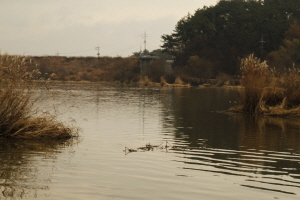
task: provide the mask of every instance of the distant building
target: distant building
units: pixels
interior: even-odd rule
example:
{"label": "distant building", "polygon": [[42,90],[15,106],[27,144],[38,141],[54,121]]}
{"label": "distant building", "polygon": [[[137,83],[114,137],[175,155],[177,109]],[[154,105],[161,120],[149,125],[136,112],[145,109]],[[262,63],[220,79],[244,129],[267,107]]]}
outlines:
{"label": "distant building", "polygon": [[159,58],[158,56],[154,56],[150,54],[146,55],[141,55],[140,58],[140,63],[141,75],[144,75],[147,68],[154,60],[158,60]]}
{"label": "distant building", "polygon": [[166,60],[165,70],[167,74],[173,74],[174,72],[172,68],[172,63],[173,65],[174,60]]}

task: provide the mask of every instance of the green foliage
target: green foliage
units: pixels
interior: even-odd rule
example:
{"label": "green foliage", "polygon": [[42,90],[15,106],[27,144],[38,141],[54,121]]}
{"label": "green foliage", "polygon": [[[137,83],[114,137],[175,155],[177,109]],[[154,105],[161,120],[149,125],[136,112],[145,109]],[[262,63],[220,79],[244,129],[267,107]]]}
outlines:
{"label": "green foliage", "polygon": [[188,75],[194,77],[202,79],[209,79],[211,76],[212,78],[213,70],[213,63],[210,61],[202,57],[195,56],[191,56],[187,62],[187,64],[183,69],[183,73]]}
{"label": "green foliage", "polygon": [[291,40],[285,40],[283,45],[279,48],[279,50],[269,53],[267,58],[269,65],[274,67],[280,71],[283,72],[288,68],[293,67],[300,68],[300,43],[299,39],[298,39]]}
{"label": "green foliage", "polygon": [[215,6],[207,7],[196,10],[195,14],[186,16],[179,20],[173,33],[162,35],[163,43],[162,47],[165,52],[168,52],[175,56],[175,65],[179,67],[186,67],[191,55],[196,55],[212,62],[214,70],[224,72],[228,74],[236,74],[239,70],[239,59],[253,53],[258,56],[261,56],[261,43],[259,42],[263,36],[266,42],[264,45],[264,55],[275,50],[280,46],[291,23],[295,20],[299,20],[299,13],[300,0],[264,0],[266,1],[259,0],[255,1],[249,0],[231,0],[227,1],[219,1]]}
{"label": "green foliage", "polygon": [[300,27],[295,20],[294,22],[287,31],[285,41],[284,39],[283,44],[278,50],[270,52],[267,57],[268,62],[270,66],[274,67],[278,70],[282,72],[283,72],[288,68],[294,67],[296,68],[300,68]]}
{"label": "green foliage", "polygon": [[300,39],[300,27],[297,22],[298,21],[294,21],[293,23],[287,31],[286,34],[286,38],[287,40]]}

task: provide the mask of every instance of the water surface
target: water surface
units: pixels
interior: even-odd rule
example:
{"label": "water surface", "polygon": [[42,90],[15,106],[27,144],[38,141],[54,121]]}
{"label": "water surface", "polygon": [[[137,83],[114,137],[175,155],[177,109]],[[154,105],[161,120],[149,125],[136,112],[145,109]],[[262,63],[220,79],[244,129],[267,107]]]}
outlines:
{"label": "water surface", "polygon": [[[285,199],[300,199],[300,151],[299,120],[248,116],[219,112],[236,104],[238,100],[237,90],[228,88],[147,88],[125,87],[91,84],[64,84],[54,87],[56,96],[44,100],[38,105],[45,110],[53,108],[61,113],[60,120],[66,121],[75,120],[78,126],[82,128],[81,139],[75,141],[42,143],[23,141],[14,142],[2,140],[0,146],[0,199],[138,199]],[[127,152],[124,147],[136,149],[150,143],[154,145],[167,144],[176,145],[177,149],[155,148],[149,151]]]}

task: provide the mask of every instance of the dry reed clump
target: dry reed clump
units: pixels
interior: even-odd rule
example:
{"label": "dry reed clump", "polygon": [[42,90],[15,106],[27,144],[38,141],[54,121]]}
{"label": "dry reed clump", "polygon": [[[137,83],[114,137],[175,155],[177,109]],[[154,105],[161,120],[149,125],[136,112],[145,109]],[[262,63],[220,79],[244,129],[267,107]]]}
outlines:
{"label": "dry reed clump", "polygon": [[40,73],[37,69],[29,72],[27,69],[33,65],[31,61],[27,62],[26,59],[19,56],[13,56],[5,54],[4,55],[0,54],[0,132],[0,137],[11,138],[36,139],[51,138],[55,139],[64,138],[70,138],[74,136],[78,133],[75,129],[69,128],[63,124],[56,121],[55,116],[46,115],[38,116],[36,115],[37,111],[34,106],[38,99],[36,93],[41,89],[40,82],[36,81],[39,77]]}
{"label": "dry reed clump", "polygon": [[3,137],[17,138],[22,139],[53,139],[51,138],[60,139],[67,139],[73,137],[78,133],[76,129],[74,128],[70,128],[66,126],[62,123],[55,120],[55,116],[51,116],[49,115],[47,116],[32,118],[23,119],[19,120],[9,128],[7,129],[6,133],[8,133],[8,135],[3,135]]}
{"label": "dry reed clump", "polygon": [[168,85],[168,84],[166,80],[162,75],[160,78],[160,84],[162,87],[166,85]]}
{"label": "dry reed clump", "polygon": [[186,84],[184,82],[180,77],[176,77],[174,82],[175,83],[170,86],[177,87],[191,87],[190,83]]}
{"label": "dry reed clump", "polygon": [[280,73],[273,69],[268,66],[265,61],[263,63],[257,58],[251,55],[249,57],[242,60],[241,65],[241,74],[242,76],[241,81],[243,88],[241,95],[242,105],[230,109],[230,111],[240,111],[250,113],[260,113],[268,115],[279,115],[300,116],[300,114],[296,113],[300,111],[299,107],[300,105],[300,81],[299,70],[295,68],[287,69],[284,73]]}
{"label": "dry reed clump", "polygon": [[180,77],[176,77],[174,83],[175,84],[179,85],[183,85],[184,83]]}
{"label": "dry reed clump", "polygon": [[262,100],[263,92],[264,88],[268,85],[269,81],[269,70],[267,65],[266,62],[260,62],[260,60],[252,55],[249,56],[249,57],[242,60],[241,65],[241,72],[242,78],[241,82],[244,87],[244,91],[242,96],[243,108],[244,111],[252,113],[258,112],[262,105]]}
{"label": "dry reed clump", "polygon": [[144,76],[140,77],[139,81],[139,85],[146,86],[148,86],[152,84],[152,81],[147,77],[149,76]]}

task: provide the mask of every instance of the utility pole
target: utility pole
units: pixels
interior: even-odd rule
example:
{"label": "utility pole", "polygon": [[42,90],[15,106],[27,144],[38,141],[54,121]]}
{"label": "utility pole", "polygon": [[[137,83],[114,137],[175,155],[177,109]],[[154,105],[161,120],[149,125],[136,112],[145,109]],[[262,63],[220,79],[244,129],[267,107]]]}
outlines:
{"label": "utility pole", "polygon": [[98,46],[94,49],[96,49],[98,53],[97,52],[98,59],[100,55],[100,50],[99,43]]}
{"label": "utility pole", "polygon": [[56,56],[59,56],[60,55],[58,51],[57,50]]}
{"label": "utility pole", "polygon": [[146,31],[145,32],[142,36],[144,39],[144,53],[146,50],[146,40],[147,36]]}
{"label": "utility pole", "polygon": [[266,43],[266,41],[264,41],[263,35],[260,42],[259,40],[260,44],[261,42],[261,48],[260,46],[261,50],[261,57],[263,60],[264,54],[264,43]]}

